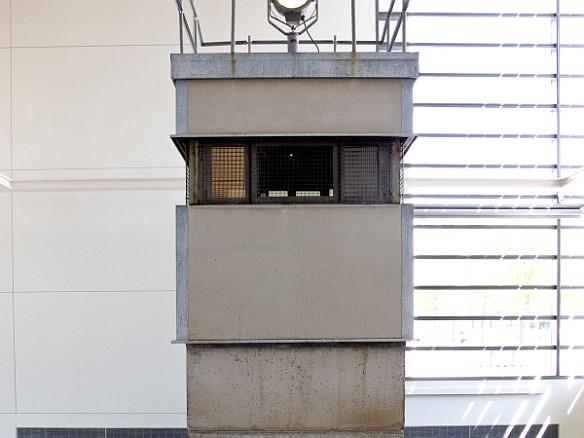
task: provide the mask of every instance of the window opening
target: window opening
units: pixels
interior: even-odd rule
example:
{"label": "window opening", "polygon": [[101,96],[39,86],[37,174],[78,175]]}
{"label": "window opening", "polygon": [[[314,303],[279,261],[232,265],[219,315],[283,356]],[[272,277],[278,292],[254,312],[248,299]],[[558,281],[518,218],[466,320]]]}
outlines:
{"label": "window opening", "polygon": [[256,197],[261,198],[284,198],[333,197],[334,192],[333,171],[333,146],[295,146],[271,145],[269,146],[257,146],[256,153],[256,166],[257,188]]}
{"label": "window opening", "polygon": [[212,144],[196,144],[189,155],[188,174],[188,195],[190,204],[256,203],[392,203],[391,192],[399,189],[390,178],[392,160],[401,160],[400,156],[392,156],[388,141],[347,144],[341,141],[327,143],[304,141],[296,143],[285,142],[281,143],[251,142],[247,144],[236,143]]}

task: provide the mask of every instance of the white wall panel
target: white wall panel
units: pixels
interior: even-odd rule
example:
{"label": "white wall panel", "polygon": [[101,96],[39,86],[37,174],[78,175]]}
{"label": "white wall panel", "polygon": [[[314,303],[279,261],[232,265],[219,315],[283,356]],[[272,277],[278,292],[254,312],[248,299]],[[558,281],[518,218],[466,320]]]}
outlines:
{"label": "white wall panel", "polygon": [[10,47],[11,41],[11,34],[10,36],[11,28],[11,13],[10,15],[11,7],[11,0],[0,0],[0,48]]}
{"label": "white wall panel", "polygon": [[14,341],[13,334],[13,298],[12,294],[0,294],[0,414],[15,412],[14,372],[14,352],[13,345]]}
{"label": "white wall panel", "polygon": [[15,291],[66,291],[175,290],[174,241],[174,205],[184,202],[184,192],[156,192],[79,192],[57,193],[18,193],[14,195],[15,226],[14,231]]}
{"label": "white wall panel", "polygon": [[168,137],[174,131],[174,88],[169,76],[169,54],[173,49],[166,47],[108,47],[93,48],[15,49],[13,53],[13,125],[14,167],[22,169],[57,168],[159,167],[180,165],[180,159]]}
{"label": "white wall panel", "polygon": [[[0,49],[0,173],[7,174],[11,166],[11,76],[11,53],[10,49]],[[0,33],[2,28],[2,9],[0,5]]]}
{"label": "white wall panel", "polygon": [[174,294],[170,292],[114,292],[81,294],[61,293],[16,294],[16,337],[18,361],[18,413],[184,413],[185,407],[184,346],[172,345],[171,341],[174,337]]}
{"label": "white wall panel", "polygon": [[560,424],[560,438],[569,438],[580,436],[584,422],[584,385],[580,379],[567,379],[565,380],[532,381],[450,382],[446,381],[410,382],[406,386],[406,427],[449,425],[497,425],[520,424]]}
{"label": "white wall panel", "polygon": [[12,292],[13,281],[12,278],[12,268],[13,264],[12,253],[12,195],[9,193],[4,193],[0,192],[0,294],[4,292]]}
{"label": "white wall panel", "polygon": [[2,415],[2,421],[0,421],[0,436],[8,438],[16,438],[16,427],[14,424],[14,420],[16,417],[16,415]]}
{"label": "white wall panel", "polygon": [[131,45],[176,44],[178,40],[177,12],[173,1],[149,0],[102,0],[98,1],[88,0],[53,0],[49,1],[12,1],[14,31],[13,36],[14,45],[20,47],[37,47],[99,45]]}

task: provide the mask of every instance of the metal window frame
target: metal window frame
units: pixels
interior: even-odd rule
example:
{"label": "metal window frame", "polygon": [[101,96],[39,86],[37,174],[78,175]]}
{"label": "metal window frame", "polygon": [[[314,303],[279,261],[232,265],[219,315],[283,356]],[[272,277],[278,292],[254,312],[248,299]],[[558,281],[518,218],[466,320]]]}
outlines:
{"label": "metal window frame", "polygon": [[568,376],[562,372],[562,351],[584,350],[584,344],[566,345],[562,342],[561,331],[562,322],[571,320],[584,321],[584,315],[563,315],[561,305],[561,292],[567,290],[584,290],[584,285],[564,285],[561,276],[561,264],[563,260],[584,260],[584,254],[568,256],[562,254],[561,243],[561,232],[565,229],[584,230],[584,226],[574,225],[563,225],[562,219],[557,219],[553,225],[507,224],[496,225],[476,224],[455,225],[439,224],[416,224],[414,229],[448,229],[452,230],[463,229],[488,230],[521,229],[551,230],[555,233],[556,246],[554,254],[534,255],[484,255],[480,254],[428,255],[417,255],[414,259],[429,260],[433,259],[466,260],[547,260],[556,263],[557,272],[555,284],[521,285],[420,285],[415,285],[415,291],[442,291],[501,290],[536,290],[547,291],[556,302],[555,314],[539,315],[421,315],[415,316],[415,321],[539,321],[556,321],[555,342],[548,345],[496,345],[474,346],[408,345],[406,351],[421,351],[464,352],[481,351],[550,351],[553,355],[552,373],[543,375],[527,376],[518,372],[503,376],[495,376],[481,375],[480,370],[473,376],[426,376],[406,377],[407,381],[452,380],[473,380],[544,379],[584,378],[584,375]]}
{"label": "metal window frame", "polygon": [[[365,138],[361,137],[355,138],[336,137],[326,138],[319,137],[311,138],[252,138],[229,138],[198,140],[190,140],[184,150],[187,163],[187,201],[189,205],[268,204],[398,204],[403,198],[402,188],[399,183],[402,179],[403,139],[390,137]],[[332,148],[333,197],[261,197],[257,195],[258,170],[257,165],[257,147],[288,145],[303,147],[328,147]],[[374,200],[358,201],[343,201],[342,196],[342,180],[344,171],[340,157],[340,150],[344,147],[374,147],[377,152],[377,195]],[[246,198],[212,198],[209,194],[211,189],[210,182],[206,176],[210,174],[211,168],[210,152],[211,147],[245,147],[246,184]]]}

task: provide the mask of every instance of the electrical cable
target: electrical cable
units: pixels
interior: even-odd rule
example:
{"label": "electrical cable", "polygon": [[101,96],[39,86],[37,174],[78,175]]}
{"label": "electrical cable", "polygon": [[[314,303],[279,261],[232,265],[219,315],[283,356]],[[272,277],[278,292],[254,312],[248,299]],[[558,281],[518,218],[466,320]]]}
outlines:
{"label": "electrical cable", "polygon": [[313,38],[308,29],[308,27],[306,24],[305,16],[304,15],[301,17],[307,33],[310,39],[315,46],[317,50],[318,53],[320,53],[320,51],[319,47]]}

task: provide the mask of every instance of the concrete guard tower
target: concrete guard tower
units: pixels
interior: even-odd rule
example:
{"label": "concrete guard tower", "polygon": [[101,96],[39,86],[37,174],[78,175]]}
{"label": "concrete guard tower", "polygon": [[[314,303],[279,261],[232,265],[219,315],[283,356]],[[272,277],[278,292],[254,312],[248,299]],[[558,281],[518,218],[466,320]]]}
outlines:
{"label": "concrete guard tower", "polygon": [[217,437],[404,437],[404,343],[412,337],[412,206],[402,204],[402,158],[412,137],[412,86],[418,74],[417,54],[406,53],[185,54],[172,56],[172,78],[176,87],[177,132],[172,137],[187,165],[188,205],[177,207],[177,341],[187,345],[188,430],[190,438]]}

